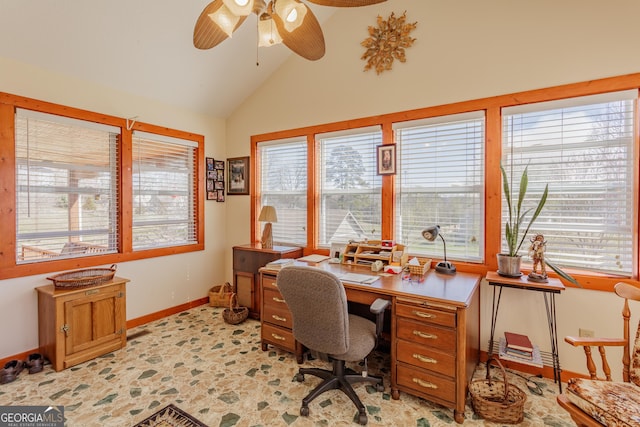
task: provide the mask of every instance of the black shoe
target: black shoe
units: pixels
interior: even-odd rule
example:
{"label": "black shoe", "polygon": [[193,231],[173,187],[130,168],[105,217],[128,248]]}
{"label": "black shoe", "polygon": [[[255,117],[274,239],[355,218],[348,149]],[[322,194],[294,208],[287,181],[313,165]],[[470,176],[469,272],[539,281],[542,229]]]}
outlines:
{"label": "black shoe", "polygon": [[29,355],[27,359],[24,363],[24,365],[28,370],[29,374],[32,374],[40,372],[43,370],[44,360],[41,354],[37,353],[34,353]]}

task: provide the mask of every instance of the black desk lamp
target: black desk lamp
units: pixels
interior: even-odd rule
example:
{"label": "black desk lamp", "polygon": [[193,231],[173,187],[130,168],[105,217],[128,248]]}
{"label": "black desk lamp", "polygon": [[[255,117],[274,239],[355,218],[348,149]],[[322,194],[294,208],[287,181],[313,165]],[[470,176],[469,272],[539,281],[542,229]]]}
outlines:
{"label": "black desk lamp", "polygon": [[446,250],[446,243],[444,238],[440,232],[440,225],[436,225],[425,228],[422,232],[422,237],[431,242],[433,242],[438,236],[442,239],[444,246],[444,260],[436,264],[435,271],[446,274],[455,274],[456,270],[455,266],[451,263],[447,261]]}

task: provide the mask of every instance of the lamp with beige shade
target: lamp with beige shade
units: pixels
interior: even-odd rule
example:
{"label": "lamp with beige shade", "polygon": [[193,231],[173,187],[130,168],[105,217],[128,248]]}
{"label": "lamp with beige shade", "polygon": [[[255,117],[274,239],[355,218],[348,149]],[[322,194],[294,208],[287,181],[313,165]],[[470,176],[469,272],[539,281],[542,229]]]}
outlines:
{"label": "lamp with beige shade", "polygon": [[268,206],[263,206],[259,215],[258,221],[262,222],[266,222],[262,233],[261,242],[264,249],[273,249],[272,223],[277,222],[277,217],[275,207],[266,205]]}

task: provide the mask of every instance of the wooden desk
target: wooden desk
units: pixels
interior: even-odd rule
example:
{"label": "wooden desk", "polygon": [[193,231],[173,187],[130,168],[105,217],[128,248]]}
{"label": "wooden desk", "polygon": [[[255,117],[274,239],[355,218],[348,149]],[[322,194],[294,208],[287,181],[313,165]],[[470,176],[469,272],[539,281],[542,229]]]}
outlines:
{"label": "wooden desk", "polygon": [[[400,390],[454,409],[454,418],[459,424],[464,421],[465,401],[469,382],[479,360],[480,346],[480,298],[479,285],[481,277],[477,274],[461,273],[446,275],[430,270],[421,282],[403,281],[400,275],[382,276],[372,284],[344,283],[348,301],[370,305],[377,297],[391,300],[391,394],[394,399],[399,399]],[[271,344],[294,352],[300,364],[302,361],[302,347],[293,337],[291,330],[291,320],[286,304],[277,290],[277,271],[261,268],[262,307],[261,328],[262,349],[266,351]],[[313,265],[339,275],[350,272],[361,274],[380,275],[362,267],[328,263],[327,261]],[[310,265],[297,260],[296,265]]]}
{"label": "wooden desk", "polygon": [[233,247],[233,282],[239,305],[248,307],[251,318],[260,319],[260,313],[259,269],[264,266],[269,262],[282,258],[295,258],[302,257],[303,253],[302,248],[298,247],[280,246],[275,246],[271,249],[264,249],[259,242],[255,244],[240,245]]}
{"label": "wooden desk", "polygon": [[[543,293],[549,329],[551,345],[551,362],[554,374],[554,381],[558,383],[560,393],[562,393],[561,370],[559,362],[559,358],[557,336],[557,324],[556,315],[555,296],[566,288],[559,279],[549,278],[547,283],[541,283],[528,281],[526,276],[522,276],[518,278],[512,278],[501,276],[496,272],[487,272],[486,279],[489,285],[493,286],[493,297],[491,327],[489,346],[489,357],[494,353],[494,334],[503,286],[504,287],[541,292]],[[496,288],[500,289],[496,297]]]}

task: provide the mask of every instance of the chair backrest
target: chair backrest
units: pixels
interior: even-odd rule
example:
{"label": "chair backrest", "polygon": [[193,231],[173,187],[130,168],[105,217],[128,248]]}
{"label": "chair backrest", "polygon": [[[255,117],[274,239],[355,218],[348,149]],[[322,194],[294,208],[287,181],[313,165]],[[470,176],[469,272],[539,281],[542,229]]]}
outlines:
{"label": "chair backrest", "polygon": [[334,274],[317,268],[304,266],[290,266],[282,269],[277,275],[277,286],[292,314],[293,326],[292,330],[295,338],[309,349],[328,354],[341,354],[347,352],[349,345],[349,327],[348,310],[346,294],[342,283]]}
{"label": "chair backrest", "polygon": [[[623,336],[627,343],[624,348],[623,359],[623,381],[632,382],[636,385],[640,387],[640,321],[637,330],[633,344],[630,339],[630,327],[629,323],[631,315],[629,304],[629,300],[640,301],[640,289],[624,282],[620,282],[615,285],[615,291],[617,295],[625,299],[622,313],[624,322]],[[630,354],[629,349],[629,345],[632,345]]]}

